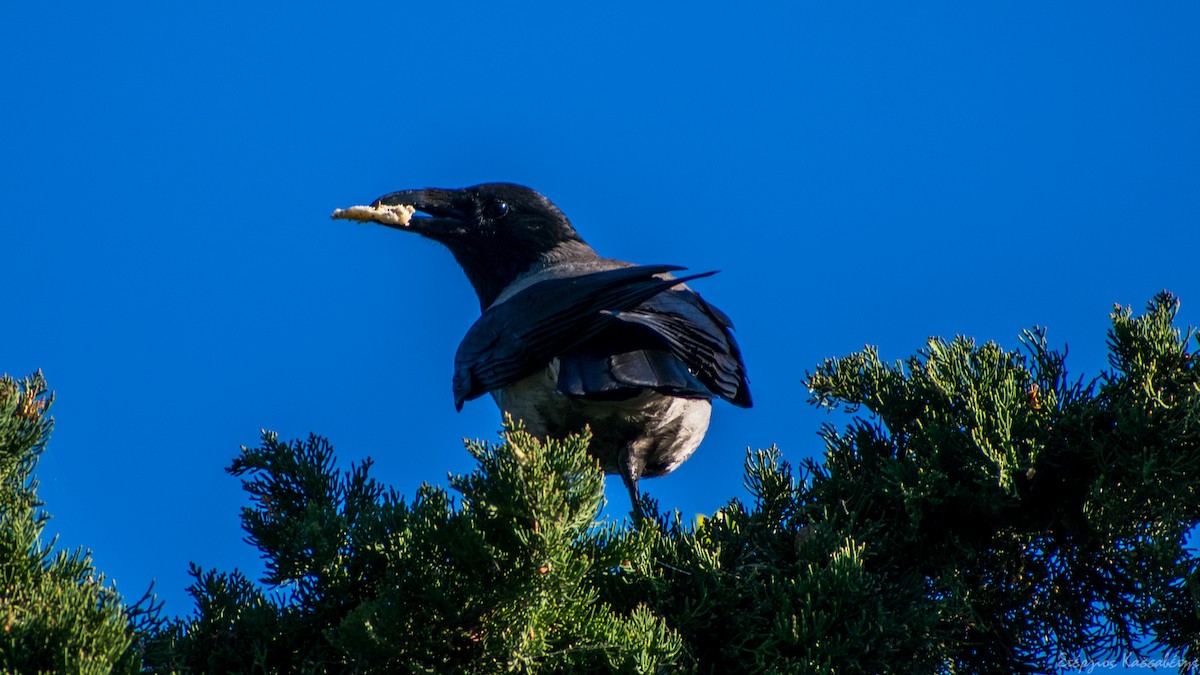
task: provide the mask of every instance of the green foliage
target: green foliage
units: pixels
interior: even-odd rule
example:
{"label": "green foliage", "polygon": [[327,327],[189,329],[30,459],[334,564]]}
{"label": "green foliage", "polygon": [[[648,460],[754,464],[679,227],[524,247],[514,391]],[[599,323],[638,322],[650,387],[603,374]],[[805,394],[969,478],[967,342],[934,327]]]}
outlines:
{"label": "green foliage", "polygon": [[1200,518],[1200,376],[1190,339],[1172,326],[1179,303],[1165,292],[1154,298],[1143,317],[1117,307],[1109,337],[1112,370],[1090,384],[1068,380],[1061,355],[1048,348],[1042,330],[1024,333],[1025,354],[1005,353],[992,343],[977,348],[971,339],[930,340],[925,350],[901,364],[883,365],[873,350],[826,362],[808,379],[817,403],[827,406],[865,406],[881,424],[856,420],[844,434],[827,427],[823,433],[828,449],[823,467],[812,464],[808,497],[814,521],[868,542],[868,567],[896,580],[916,574],[929,586],[926,595],[939,620],[930,638],[942,647],[947,668],[963,672],[1042,670],[1081,654],[1098,659],[1136,655],[1146,640],[1193,663],[1200,658],[1200,580],[1195,553],[1185,548],[1185,538]]}
{"label": "green foliage", "polygon": [[[931,341],[911,359],[885,365],[873,349],[825,362],[806,378],[816,405],[860,411],[843,429],[824,426],[825,457],[794,472],[776,448],[748,453],[745,470],[752,504],[732,500],[711,517],[690,524],[644,497],[645,520],[637,528],[595,523],[603,498],[603,479],[583,436],[540,441],[509,421],[500,444],[467,443],[479,468],[450,480],[452,493],[424,485],[410,503],[369,477],[370,461],[339,471],[330,445],[318,436],[286,444],[268,432],[230,466],[252,499],[241,515],[248,540],[266,559],[265,587],[239,573],[192,569],[195,609],[190,616],[139,629],[132,644],[119,604],[90,578],[86,562],[53,566],[25,529],[15,528],[35,577],[59,568],[56,592],[89,594],[119,641],[105,643],[111,661],[141,655],[154,672],[460,672],[927,673],[1042,672],[1153,652],[1192,664],[1200,660],[1200,569],[1185,540],[1200,522],[1200,375],[1190,333],[1174,328],[1177,302],[1164,292],[1139,316],[1117,307],[1110,332],[1111,369],[1092,382],[1068,379],[1062,355],[1048,347],[1043,330],[1024,332],[1020,353],[962,338]],[[39,450],[47,432],[40,380],[16,405],[8,385],[0,439]],[[4,456],[4,515],[33,510],[32,460]],[[78,653],[77,643],[38,628],[44,653]],[[26,594],[40,584],[28,575],[6,583]],[[28,653],[8,642],[8,669]],[[21,601],[24,618],[45,602]]]}
{"label": "green foliage", "polygon": [[747,484],[756,501],[749,510],[735,499],[713,516],[686,527],[677,516],[655,515],[653,526],[609,533],[632,556],[623,573],[605,579],[602,596],[644,602],[684,636],[685,652],[674,667],[702,673],[757,672],[843,673],[848,672],[934,672],[939,654],[928,643],[928,632],[936,617],[930,614],[916,579],[889,579],[867,566],[867,544],[806,519],[806,487],[798,482],[776,448],[750,453],[746,462]]}
{"label": "green foliage", "polygon": [[54,423],[47,413],[53,400],[40,373],[20,381],[0,376],[0,671],[10,673],[72,672],[79,673],[139,672],[140,665],[134,639],[137,632],[147,630],[153,619],[142,603],[127,609],[118,594],[94,571],[90,558],[82,552],[53,552],[53,542],[45,545],[40,538],[48,517],[40,508],[33,472]]}
{"label": "green foliage", "polygon": [[183,672],[589,672],[661,670],[680,650],[679,638],[663,621],[640,606],[618,614],[598,598],[593,578],[621,562],[595,546],[589,533],[602,503],[603,481],[598,465],[586,455],[587,436],[543,443],[509,423],[503,445],[468,443],[481,468],[469,475],[453,477],[451,483],[461,494],[461,506],[441,490],[424,486],[411,506],[367,477],[369,462],[340,473],[333,467],[331,447],[320,437],[286,445],[268,432],[257,450],[244,449],[229,471],[241,477],[256,506],[242,511],[249,540],[263,551],[268,569],[266,581],[283,591],[268,599],[240,574],[223,575],[194,569],[197,610],[191,618],[170,624],[148,647],[155,668]]}

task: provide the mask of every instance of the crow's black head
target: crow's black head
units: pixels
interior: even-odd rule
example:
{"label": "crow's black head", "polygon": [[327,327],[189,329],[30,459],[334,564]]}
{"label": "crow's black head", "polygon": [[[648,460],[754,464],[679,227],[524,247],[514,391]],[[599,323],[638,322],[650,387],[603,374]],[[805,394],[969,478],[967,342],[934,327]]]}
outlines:
{"label": "crow's black head", "polygon": [[567,244],[575,243],[589,251],[564,214],[544,196],[527,187],[506,183],[489,183],[461,189],[432,188],[394,192],[377,199],[373,206],[406,204],[413,206],[418,212],[407,225],[393,227],[416,233],[445,245],[456,258],[477,292],[482,307],[486,307],[517,277]]}

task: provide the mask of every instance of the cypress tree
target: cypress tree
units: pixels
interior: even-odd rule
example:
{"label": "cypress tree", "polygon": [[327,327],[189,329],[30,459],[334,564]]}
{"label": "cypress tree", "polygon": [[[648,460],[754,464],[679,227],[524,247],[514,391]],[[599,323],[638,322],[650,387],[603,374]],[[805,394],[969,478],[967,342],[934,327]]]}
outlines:
{"label": "cypress tree", "polygon": [[79,673],[140,672],[139,643],[154,628],[155,612],[146,598],[129,608],[95,568],[85,551],[54,551],[54,541],[44,541],[42,536],[49,517],[38,500],[34,470],[54,424],[48,413],[53,399],[40,372],[19,381],[0,375],[0,671],[11,673]]}
{"label": "cypress tree", "polygon": [[[266,577],[257,582],[240,573],[192,568],[195,607],[190,615],[162,622],[142,606],[129,610],[93,576],[84,556],[47,558],[29,472],[49,430],[41,379],[3,385],[4,446],[27,448],[4,463],[5,555],[17,550],[23,566],[6,568],[7,600],[6,668],[62,669],[54,654],[84,654],[124,668],[138,661],[153,672],[465,672],[814,672],[1051,672],[1122,660],[1193,669],[1200,656],[1200,571],[1187,539],[1200,521],[1200,379],[1193,332],[1175,328],[1178,300],[1163,292],[1139,315],[1118,306],[1111,315],[1109,368],[1091,381],[1068,376],[1064,355],[1049,346],[1044,329],[1025,331],[1017,352],[965,338],[932,339],[910,359],[883,364],[874,348],[824,362],[805,377],[816,406],[850,413],[843,427],[823,426],[824,457],[792,467],[776,448],[747,452],[745,470],[750,502],[733,499],[709,517],[688,521],[644,497],[641,527],[595,522],[603,502],[603,476],[586,451],[589,438],[535,439],[508,420],[499,443],[467,442],[476,470],[450,479],[449,490],[423,485],[410,501],[370,477],[370,461],[340,470],[330,443],[318,436],[287,442],[265,432],[258,447],[242,449],[229,468],[250,496],[241,516],[247,539],[266,559]],[[32,594],[47,584],[89,601],[68,603],[73,621],[42,619]],[[93,632],[55,632],[58,626],[79,624]]]}

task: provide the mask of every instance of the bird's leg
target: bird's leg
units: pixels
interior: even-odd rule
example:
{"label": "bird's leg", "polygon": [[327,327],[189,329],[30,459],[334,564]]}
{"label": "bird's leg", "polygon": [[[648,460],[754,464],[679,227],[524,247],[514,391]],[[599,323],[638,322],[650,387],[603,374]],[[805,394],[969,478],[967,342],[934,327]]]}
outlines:
{"label": "bird's leg", "polygon": [[638,481],[642,471],[642,463],[641,456],[633,446],[635,444],[628,444],[620,452],[618,461],[621,477],[629,493],[633,510],[635,527],[640,527],[641,522],[646,518],[642,509],[638,485]]}

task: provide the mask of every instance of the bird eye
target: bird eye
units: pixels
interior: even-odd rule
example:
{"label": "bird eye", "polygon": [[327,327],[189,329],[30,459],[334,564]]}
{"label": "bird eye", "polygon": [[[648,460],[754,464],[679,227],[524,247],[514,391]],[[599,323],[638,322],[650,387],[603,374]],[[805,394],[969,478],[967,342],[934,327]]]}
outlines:
{"label": "bird eye", "polygon": [[483,215],[490,219],[497,219],[502,217],[507,214],[509,208],[508,204],[502,201],[495,201],[487,204],[484,208]]}

